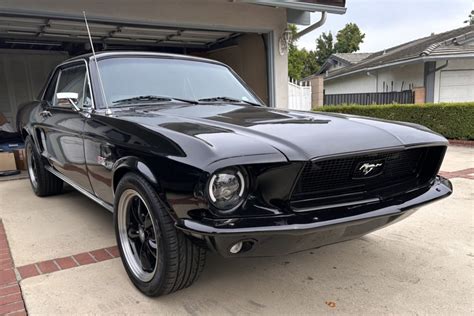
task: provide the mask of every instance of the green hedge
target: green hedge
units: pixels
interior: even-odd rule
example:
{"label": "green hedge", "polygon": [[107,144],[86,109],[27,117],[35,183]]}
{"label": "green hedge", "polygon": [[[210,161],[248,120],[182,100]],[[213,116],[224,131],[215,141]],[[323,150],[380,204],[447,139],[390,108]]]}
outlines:
{"label": "green hedge", "polygon": [[313,109],[317,111],[343,113],[392,120],[410,122],[423,125],[441,134],[450,139],[455,139],[474,140],[474,103],[440,103],[438,104],[427,104],[405,105],[396,104],[392,105],[353,105],[325,106],[322,108]]}

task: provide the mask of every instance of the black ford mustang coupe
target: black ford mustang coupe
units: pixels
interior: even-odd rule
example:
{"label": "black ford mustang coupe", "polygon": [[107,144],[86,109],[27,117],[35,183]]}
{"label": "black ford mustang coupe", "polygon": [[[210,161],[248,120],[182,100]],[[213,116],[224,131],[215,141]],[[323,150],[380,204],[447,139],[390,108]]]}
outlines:
{"label": "black ford mustang coupe", "polygon": [[151,53],[123,52],[101,52],[97,56],[85,55],[66,61],[55,69],[39,99],[22,107],[18,114],[18,125],[26,143],[29,176],[33,190],[39,197],[61,193],[64,181],[113,213],[117,242],[126,271],[138,290],[150,296],[164,295],[191,285],[203,270],[207,249],[227,257],[266,256],[292,253],[359,237],[406,217],[423,205],[450,195],[453,187],[449,181],[437,175],[447,147],[447,140],[423,126],[344,115],[285,111],[267,107],[230,68],[218,62],[192,57]]}

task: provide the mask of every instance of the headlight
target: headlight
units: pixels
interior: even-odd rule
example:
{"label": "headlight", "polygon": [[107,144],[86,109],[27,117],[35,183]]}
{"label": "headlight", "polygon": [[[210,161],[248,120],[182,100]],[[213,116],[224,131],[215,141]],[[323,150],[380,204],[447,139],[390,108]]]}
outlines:
{"label": "headlight", "polygon": [[243,202],[245,189],[245,178],[241,170],[234,168],[227,168],[218,171],[213,174],[209,182],[208,189],[209,198],[212,204],[221,212],[231,212]]}

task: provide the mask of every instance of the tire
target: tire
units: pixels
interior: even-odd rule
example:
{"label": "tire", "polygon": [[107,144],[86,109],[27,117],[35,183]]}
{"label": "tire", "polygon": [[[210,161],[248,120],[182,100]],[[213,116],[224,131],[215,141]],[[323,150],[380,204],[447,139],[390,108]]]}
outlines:
{"label": "tire", "polygon": [[30,136],[28,136],[25,141],[27,164],[28,173],[31,185],[34,192],[37,196],[43,197],[62,193],[63,189],[63,181],[45,169],[45,165],[43,160]]}
{"label": "tire", "polygon": [[175,228],[174,221],[153,187],[142,177],[133,173],[127,173],[118,184],[115,195],[114,211],[114,223],[117,242],[123,264],[128,275],[136,288],[146,295],[154,297],[169,294],[189,286],[196,281],[203,269],[206,257],[206,250],[193,243],[185,234]]}

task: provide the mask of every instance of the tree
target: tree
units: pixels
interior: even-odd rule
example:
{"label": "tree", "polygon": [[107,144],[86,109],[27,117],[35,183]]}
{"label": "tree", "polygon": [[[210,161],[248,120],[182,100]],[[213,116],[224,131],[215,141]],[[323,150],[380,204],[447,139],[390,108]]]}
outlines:
{"label": "tree", "polygon": [[289,46],[288,57],[288,74],[290,78],[301,80],[302,78],[302,74],[305,67],[304,62],[305,64],[305,50],[300,50],[295,46],[297,45],[291,45]]}
{"label": "tree", "polygon": [[350,53],[358,51],[360,48],[360,44],[364,42],[365,34],[361,32],[358,26],[354,23],[348,23],[345,27],[338,32],[336,38],[337,42],[334,46],[335,52],[342,53]]}
{"label": "tree", "polygon": [[324,63],[334,52],[333,36],[331,32],[327,33],[327,34],[323,32],[317,40],[316,43],[316,61],[320,66],[324,64]]}
{"label": "tree", "polygon": [[288,76],[294,79],[300,80],[318,71],[319,69],[319,65],[316,60],[315,53],[314,51],[308,51],[305,49],[299,49],[296,45],[297,39],[296,37],[297,33],[297,29],[295,25],[289,25],[289,29],[292,34],[292,40],[289,46],[288,55]]}
{"label": "tree", "polygon": [[297,29],[295,25],[291,24],[288,27],[291,32],[291,41],[289,45],[288,52],[288,77],[300,80],[302,71],[304,67],[304,59],[303,55],[296,45],[296,39]]}
{"label": "tree", "polygon": [[334,53],[350,53],[358,51],[360,48],[360,44],[363,42],[365,35],[355,23],[348,23],[343,29],[339,30],[336,36],[336,43],[332,32],[325,33],[323,32],[316,41],[316,50],[297,49],[297,29],[295,25],[289,25],[289,28],[292,34],[292,40],[289,46],[288,57],[288,73],[290,77],[295,79],[300,80],[317,72],[327,59]]}
{"label": "tree", "polygon": [[320,37],[316,40],[316,55],[317,63],[321,66],[332,54],[337,53],[350,53],[358,51],[360,48],[360,44],[364,42],[365,34],[361,32],[358,26],[354,23],[348,23],[343,29],[339,30],[336,36],[337,41],[334,45],[334,40],[333,36],[331,32],[327,33],[322,33]]}
{"label": "tree", "polygon": [[473,9],[468,17],[468,20],[465,20],[464,23],[466,23],[470,25],[474,25],[474,11]]}
{"label": "tree", "polygon": [[320,67],[320,65],[317,61],[316,51],[309,50],[311,51],[308,51],[305,59],[304,68],[301,77],[304,78],[309,76],[319,71]]}

